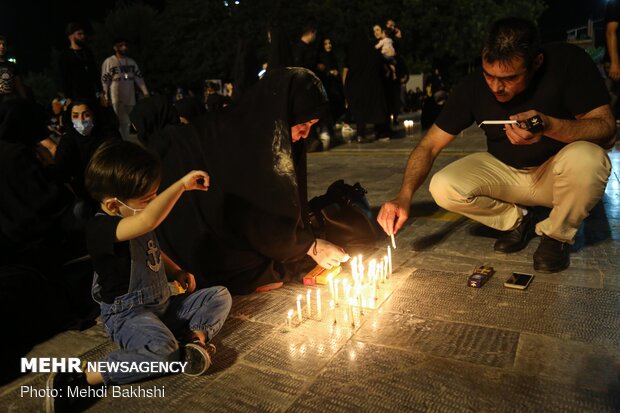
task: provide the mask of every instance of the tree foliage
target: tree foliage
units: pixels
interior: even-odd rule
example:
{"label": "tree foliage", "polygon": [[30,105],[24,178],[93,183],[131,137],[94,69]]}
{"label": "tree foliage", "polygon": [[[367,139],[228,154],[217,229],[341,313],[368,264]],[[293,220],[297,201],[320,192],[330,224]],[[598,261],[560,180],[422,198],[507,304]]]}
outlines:
{"label": "tree foliage", "polygon": [[521,16],[536,20],[544,10],[544,0],[303,0],[239,0],[239,5],[233,0],[168,0],[161,13],[144,4],[124,4],[113,11],[101,22],[95,24],[94,48],[99,61],[111,54],[111,43],[114,38],[121,36],[130,39],[130,52],[144,72],[150,87],[162,89],[177,86],[195,86],[206,78],[229,78],[238,39],[253,39],[260,61],[265,61],[267,54],[267,28],[276,25],[286,32],[293,43],[298,40],[302,26],[312,21],[319,30],[319,39],[327,34],[333,39],[338,57],[343,58],[347,42],[353,31],[361,27],[366,28],[370,37],[372,25],[393,18],[404,34],[400,52],[406,60],[411,71],[427,71],[436,66],[451,70],[453,78],[466,73],[478,60],[485,30],[494,19],[507,16]]}

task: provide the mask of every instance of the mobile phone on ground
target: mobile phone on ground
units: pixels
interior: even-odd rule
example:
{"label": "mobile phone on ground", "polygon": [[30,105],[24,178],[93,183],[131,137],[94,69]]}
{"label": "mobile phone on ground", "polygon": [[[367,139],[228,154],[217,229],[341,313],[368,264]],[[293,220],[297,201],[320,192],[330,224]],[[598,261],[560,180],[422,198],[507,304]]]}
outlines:
{"label": "mobile phone on ground", "polygon": [[508,288],[522,289],[526,289],[530,284],[535,275],[531,274],[517,272],[513,272],[512,276],[504,283],[504,286]]}

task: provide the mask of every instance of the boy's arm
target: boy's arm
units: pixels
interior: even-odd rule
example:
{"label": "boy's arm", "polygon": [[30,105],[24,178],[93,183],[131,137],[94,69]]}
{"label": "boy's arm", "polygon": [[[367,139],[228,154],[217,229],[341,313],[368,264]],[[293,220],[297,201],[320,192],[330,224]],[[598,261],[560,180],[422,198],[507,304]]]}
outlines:
{"label": "boy's arm", "polygon": [[183,192],[187,190],[208,190],[209,182],[209,177],[204,171],[192,171],[181,179],[173,184],[149,203],[142,212],[136,215],[125,217],[119,222],[116,231],[116,237],[118,242],[133,239],[156,229],[167,216]]}
{"label": "boy's arm", "polygon": [[195,276],[187,271],[181,269],[175,262],[162,251],[161,250],[161,255],[167,275],[171,278],[177,281],[185,289],[187,293],[191,293],[195,291],[196,287]]}

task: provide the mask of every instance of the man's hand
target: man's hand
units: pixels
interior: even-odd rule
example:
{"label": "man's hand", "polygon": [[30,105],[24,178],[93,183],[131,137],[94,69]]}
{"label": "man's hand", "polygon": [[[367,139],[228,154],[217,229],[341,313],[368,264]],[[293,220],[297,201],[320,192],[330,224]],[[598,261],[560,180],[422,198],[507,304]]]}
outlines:
{"label": "man's hand", "polygon": [[383,204],[377,218],[377,221],[386,233],[388,235],[396,234],[402,227],[409,217],[410,207],[410,203],[405,203],[397,198]]}
{"label": "man's hand", "polygon": [[317,264],[326,269],[331,269],[332,267],[340,265],[341,262],[346,262],[349,258],[348,254],[340,247],[327,241],[320,239],[316,239],[316,243],[313,243],[307,253]]}
{"label": "man's hand", "polygon": [[538,115],[543,121],[543,130],[537,133],[533,133],[516,125],[510,124],[506,125],[506,135],[513,145],[527,145],[539,142],[543,136],[545,131],[549,124],[549,118],[545,115],[534,110],[528,110],[530,111],[523,112],[510,116],[510,120],[524,121],[534,116]]}
{"label": "man's hand", "polygon": [[608,77],[612,79],[612,80],[617,81],[620,79],[620,64],[614,64],[612,63],[609,69]]}
{"label": "man's hand", "polygon": [[182,178],[181,179],[183,186],[186,191],[193,190],[198,190],[207,191],[209,188],[209,176],[205,171],[196,170],[192,171]]}
{"label": "man's hand", "polygon": [[188,294],[194,292],[196,288],[196,284],[194,275],[186,271],[179,271],[174,276],[175,280],[185,289]]}

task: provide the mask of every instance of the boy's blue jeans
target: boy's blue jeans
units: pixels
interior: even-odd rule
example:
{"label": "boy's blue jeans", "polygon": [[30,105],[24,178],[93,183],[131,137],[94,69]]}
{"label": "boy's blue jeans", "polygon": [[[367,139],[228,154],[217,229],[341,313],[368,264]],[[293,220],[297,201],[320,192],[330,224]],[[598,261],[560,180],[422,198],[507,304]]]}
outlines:
{"label": "boy's blue jeans", "polygon": [[[213,287],[195,291],[191,294],[184,294],[173,296],[166,302],[152,305],[129,305],[119,311],[114,304],[101,303],[101,313],[105,326],[113,341],[120,345],[121,350],[109,354],[104,361],[133,363],[148,362],[167,362],[179,360],[179,346],[175,336],[181,337],[192,331],[204,331],[209,341],[218,333],[229,313],[232,301],[230,294],[225,287]],[[101,372],[105,383],[124,384],[160,375],[162,373],[142,372]]]}

